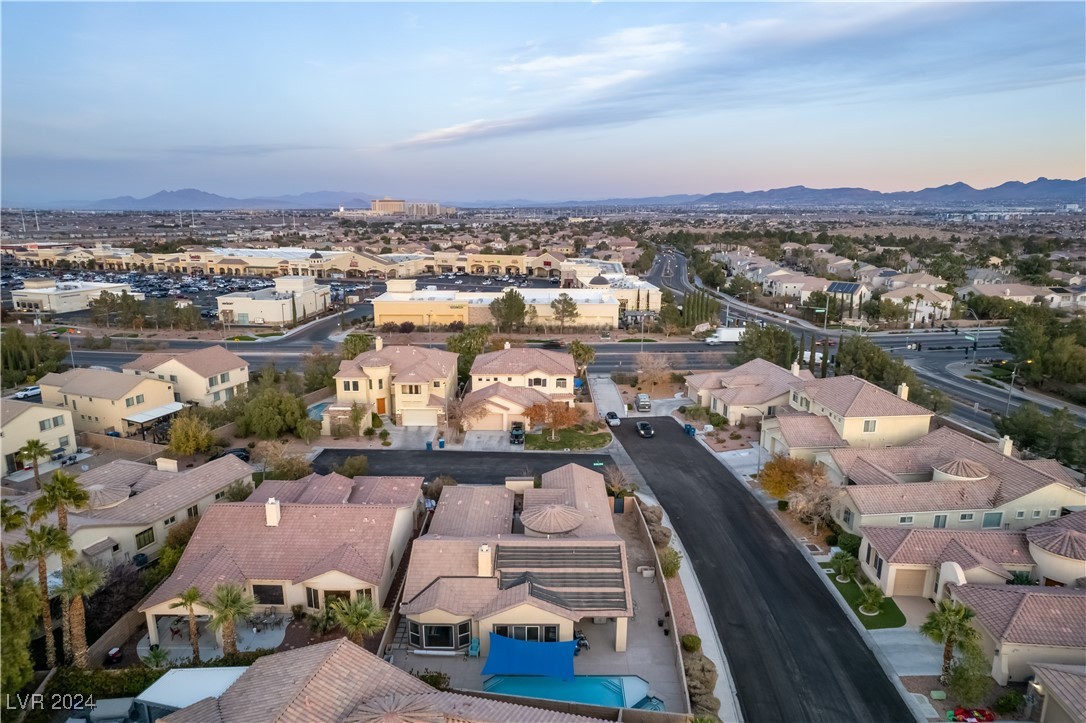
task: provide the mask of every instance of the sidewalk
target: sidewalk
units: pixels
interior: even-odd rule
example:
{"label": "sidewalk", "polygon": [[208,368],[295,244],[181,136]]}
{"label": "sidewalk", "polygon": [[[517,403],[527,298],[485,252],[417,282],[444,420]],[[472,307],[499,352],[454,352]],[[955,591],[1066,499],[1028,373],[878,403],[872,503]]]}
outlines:
{"label": "sidewalk", "polygon": [[[1030,389],[1022,389],[1015,387],[1013,394],[1012,403],[1026,401],[1058,407],[1065,407],[1070,411],[1081,416],[1086,416],[1086,406],[1078,405],[1064,399]],[[1007,392],[1009,384],[996,380],[992,380],[996,386],[991,385],[966,378],[969,374],[977,375],[972,369],[978,367],[970,361],[952,361],[945,367],[947,372],[965,381],[982,385],[992,391]]]}

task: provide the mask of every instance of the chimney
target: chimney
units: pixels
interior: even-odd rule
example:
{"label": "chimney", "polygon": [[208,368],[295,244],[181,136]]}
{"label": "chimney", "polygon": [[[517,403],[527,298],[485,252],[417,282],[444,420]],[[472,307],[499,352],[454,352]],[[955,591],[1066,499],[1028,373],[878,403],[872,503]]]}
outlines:
{"label": "chimney", "polygon": [[509,349],[511,348],[511,344],[509,341],[505,341],[504,344],[504,349],[508,350]]}
{"label": "chimney", "polygon": [[383,348],[383,339],[381,336],[377,336],[374,341],[374,347],[375,351],[381,351]]}
{"label": "chimney", "polygon": [[266,526],[278,527],[281,517],[280,501],[273,497],[268,499],[265,506],[266,516]]}
{"label": "chimney", "polygon": [[796,377],[800,377],[800,367],[798,361],[794,361],[791,366],[790,370],[792,375]]}
{"label": "chimney", "polygon": [[1008,435],[1004,435],[999,442],[999,450],[1004,456],[1011,457],[1013,456],[1013,441]]}
{"label": "chimney", "polygon": [[178,464],[178,460],[164,457],[160,457],[156,459],[156,466],[159,471],[174,472],[179,472]]}
{"label": "chimney", "polygon": [[909,388],[906,383],[903,382],[898,385],[897,391],[897,395],[903,400],[908,400]]}
{"label": "chimney", "polygon": [[484,543],[479,547],[478,554],[478,577],[484,577],[486,578],[493,577],[493,558],[491,549],[489,545]]}

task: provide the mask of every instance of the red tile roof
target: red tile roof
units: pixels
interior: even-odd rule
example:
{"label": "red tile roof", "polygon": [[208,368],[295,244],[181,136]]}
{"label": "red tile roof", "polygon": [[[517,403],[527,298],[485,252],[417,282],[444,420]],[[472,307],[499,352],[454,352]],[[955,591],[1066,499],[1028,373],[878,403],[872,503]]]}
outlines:
{"label": "red tile roof", "polygon": [[975,611],[979,624],[999,642],[1062,647],[1086,648],[1086,591],[1067,588],[969,584],[951,587],[953,597]]}

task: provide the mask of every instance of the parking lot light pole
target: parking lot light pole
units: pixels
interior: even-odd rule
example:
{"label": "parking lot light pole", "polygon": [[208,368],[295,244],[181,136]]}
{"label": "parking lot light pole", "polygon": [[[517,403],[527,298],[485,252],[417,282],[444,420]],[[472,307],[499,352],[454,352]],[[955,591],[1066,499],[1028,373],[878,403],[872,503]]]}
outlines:
{"label": "parking lot light pole", "polygon": [[1009,416],[1010,410],[1011,400],[1014,388],[1014,381],[1017,375],[1019,369],[1022,364],[1026,364],[1028,365],[1032,364],[1031,358],[1017,363],[1016,363],[1013,369],[1008,391],[1008,395],[1004,417]]}
{"label": "parking lot light pole", "polygon": [[972,363],[976,365],[977,349],[979,345],[981,324],[979,317],[970,307],[966,307],[966,309],[977,321],[977,330],[976,330],[973,342],[973,356]]}
{"label": "parking lot light pole", "polygon": [[76,361],[74,355],[74,351],[72,343],[72,337],[76,330],[69,328],[67,334],[69,345],[69,349],[72,366],[75,367],[77,366]]}

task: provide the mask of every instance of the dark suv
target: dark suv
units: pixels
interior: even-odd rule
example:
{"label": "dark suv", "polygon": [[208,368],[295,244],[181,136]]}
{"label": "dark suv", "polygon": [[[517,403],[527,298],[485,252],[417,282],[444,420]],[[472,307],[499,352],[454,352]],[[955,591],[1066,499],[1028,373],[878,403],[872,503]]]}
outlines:
{"label": "dark suv", "polygon": [[510,431],[510,444],[524,444],[525,434],[524,424],[521,422],[513,422]]}

